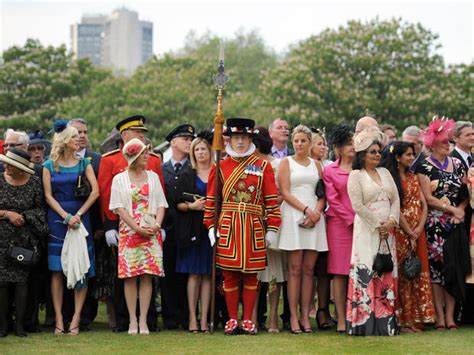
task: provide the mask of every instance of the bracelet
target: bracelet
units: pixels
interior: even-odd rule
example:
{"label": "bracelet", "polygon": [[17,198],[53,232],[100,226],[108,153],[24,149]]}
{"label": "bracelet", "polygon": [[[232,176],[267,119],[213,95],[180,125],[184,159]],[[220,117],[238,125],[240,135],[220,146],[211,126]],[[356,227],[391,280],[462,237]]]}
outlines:
{"label": "bracelet", "polygon": [[77,216],[81,217],[83,214],[82,213],[78,211],[76,214]]}
{"label": "bracelet", "polygon": [[3,213],[1,218],[4,219],[6,219],[6,216],[8,212],[7,210],[3,210]]}
{"label": "bracelet", "polygon": [[63,222],[63,224],[67,224],[66,225],[70,222],[69,221],[71,218],[72,217],[70,213],[69,212]]}
{"label": "bracelet", "polygon": [[161,229],[161,224],[159,223],[154,224],[159,228],[157,229]]}
{"label": "bracelet", "polygon": [[308,208],[308,206],[306,206],[303,211],[303,215],[306,215],[306,211]]}

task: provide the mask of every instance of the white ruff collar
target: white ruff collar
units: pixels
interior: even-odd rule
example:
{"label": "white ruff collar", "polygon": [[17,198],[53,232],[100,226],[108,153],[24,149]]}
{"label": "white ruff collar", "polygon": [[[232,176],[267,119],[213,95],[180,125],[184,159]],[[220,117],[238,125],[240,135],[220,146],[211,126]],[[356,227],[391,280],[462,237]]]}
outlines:
{"label": "white ruff collar", "polygon": [[251,143],[248,150],[246,152],[242,153],[238,153],[234,151],[230,144],[227,144],[225,150],[228,155],[234,158],[241,158],[249,156],[255,152],[256,148],[257,147],[253,144],[255,143]]}

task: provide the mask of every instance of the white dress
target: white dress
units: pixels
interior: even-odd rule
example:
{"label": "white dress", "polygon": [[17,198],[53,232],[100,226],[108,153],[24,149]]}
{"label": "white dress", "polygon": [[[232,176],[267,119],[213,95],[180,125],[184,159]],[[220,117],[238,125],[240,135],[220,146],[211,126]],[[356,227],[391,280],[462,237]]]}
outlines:
{"label": "white dress", "polygon": [[[261,282],[265,282],[269,283],[272,282],[281,283],[287,281],[287,263],[286,252],[281,250],[278,247],[280,234],[279,232],[278,238],[274,244],[267,248],[267,267],[265,270],[258,273],[258,278]],[[277,173],[281,160],[279,159],[275,159],[271,161],[271,164],[275,174],[275,179],[277,179]]]}
{"label": "white dress", "polygon": [[[325,217],[321,214],[321,218],[314,228],[308,229],[299,227],[298,222],[303,218],[303,212],[294,208],[284,201],[281,206],[282,222],[280,228],[280,234],[279,249],[290,251],[297,250],[306,250],[327,251],[328,247],[326,235]],[[315,194],[316,185],[319,179],[319,174],[314,160],[310,158],[310,163],[307,167],[298,163],[292,157],[288,157],[290,177],[290,193],[306,206],[314,209],[317,204],[318,200]]]}

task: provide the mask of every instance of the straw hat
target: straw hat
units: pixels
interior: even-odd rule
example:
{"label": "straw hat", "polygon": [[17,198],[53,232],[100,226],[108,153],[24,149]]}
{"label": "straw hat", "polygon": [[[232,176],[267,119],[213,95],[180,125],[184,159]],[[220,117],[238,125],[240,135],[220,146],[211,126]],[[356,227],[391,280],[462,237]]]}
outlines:
{"label": "straw hat", "polygon": [[22,150],[14,148],[10,148],[6,155],[0,154],[0,160],[4,163],[15,167],[19,169],[32,175],[36,174],[35,173],[34,168],[34,163],[30,162],[31,156],[26,152]]}
{"label": "straw hat", "polygon": [[376,127],[368,127],[355,135],[354,140],[354,147],[356,152],[360,152],[365,150],[371,146],[374,141],[378,141],[382,143],[384,139],[384,134]]}
{"label": "straw hat", "polygon": [[148,148],[148,146],[144,144],[141,140],[137,138],[133,138],[125,144],[122,150],[123,155],[127,161],[128,165],[128,166],[132,165],[135,160],[142,154],[144,150]]}

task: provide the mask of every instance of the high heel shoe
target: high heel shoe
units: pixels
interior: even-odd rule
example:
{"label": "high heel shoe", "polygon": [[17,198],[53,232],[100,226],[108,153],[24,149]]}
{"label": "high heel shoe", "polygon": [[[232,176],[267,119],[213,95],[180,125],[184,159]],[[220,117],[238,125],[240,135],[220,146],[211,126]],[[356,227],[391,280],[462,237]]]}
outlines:
{"label": "high heel shoe", "polygon": [[322,314],[323,313],[327,315],[328,313],[328,309],[326,308],[319,308],[316,313],[316,320],[317,326],[319,330],[329,330],[331,327],[331,323],[330,325],[329,321],[324,322],[320,322],[320,314]]}
{"label": "high heel shoe", "polygon": [[137,324],[133,327],[130,325],[129,324],[128,334],[133,335],[139,334],[138,333],[138,324]]}

